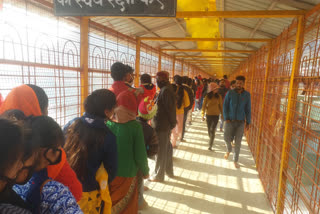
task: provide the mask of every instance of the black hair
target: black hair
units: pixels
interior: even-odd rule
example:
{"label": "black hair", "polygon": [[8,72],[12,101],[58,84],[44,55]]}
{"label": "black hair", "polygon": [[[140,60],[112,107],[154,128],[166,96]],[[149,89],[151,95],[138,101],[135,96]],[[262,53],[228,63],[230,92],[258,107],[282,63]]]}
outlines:
{"label": "black hair", "polygon": [[189,78],[188,76],[183,76],[182,79],[182,83],[184,84],[188,84]]}
{"label": "black hair", "polygon": [[134,69],[129,65],[125,65],[127,72],[125,73],[134,73]]}
{"label": "black hair", "polygon": [[226,79],[228,78],[227,75],[224,75],[223,78]]}
{"label": "black hair", "polygon": [[17,121],[22,121],[26,120],[27,117],[25,115],[23,111],[16,109],[11,109],[13,110],[8,110],[4,112],[1,116],[1,118],[10,119],[8,120]]}
{"label": "black hair", "polygon": [[243,76],[238,76],[237,75],[236,80],[243,81],[245,82],[246,78]]}
{"label": "black hair", "polygon": [[83,181],[88,174],[88,162],[89,154],[96,153],[100,147],[105,141],[105,137],[107,134],[107,128],[103,129],[104,128],[96,128],[90,127],[86,124],[80,119],[78,119],[71,125],[68,131],[66,142],[64,149],[67,155],[68,161],[71,167],[75,172],[80,180]]}
{"label": "black hair", "polygon": [[176,90],[175,90],[176,92],[176,96],[178,110],[179,109],[181,108],[184,96],[184,90],[182,85],[182,81],[183,81],[182,77],[178,75],[175,75],[174,77],[174,81],[177,86],[178,86]]}
{"label": "black hair", "polygon": [[56,148],[63,145],[64,143],[64,136],[60,126],[50,117],[46,116],[38,116],[36,117],[30,117],[26,120],[26,124],[27,128],[29,128],[31,133],[30,134],[28,141],[26,143],[26,149],[30,151],[33,151],[40,148]]}
{"label": "black hair", "polygon": [[2,173],[11,166],[11,164],[15,163],[19,157],[20,156],[21,156],[23,152],[24,132],[22,126],[21,126],[14,122],[3,118],[0,118],[0,140],[1,138],[0,145],[0,173]]}
{"label": "black hair", "polygon": [[84,102],[84,106],[85,112],[96,117],[105,118],[106,118],[105,112],[106,108],[107,110],[111,110],[115,107],[116,103],[116,97],[114,93],[109,90],[105,89],[98,89],[100,90],[96,90],[89,95],[85,100]]}
{"label": "black hair", "polygon": [[128,67],[124,64],[120,62],[115,62],[111,67],[111,77],[112,77],[114,81],[122,81],[127,73],[128,73]]}
{"label": "black hair", "polygon": [[219,98],[219,94],[217,93],[213,93],[213,91],[212,91],[207,94],[207,95],[209,99],[210,99],[214,98],[212,97]]}
{"label": "black hair", "polygon": [[231,85],[235,84],[236,82],[236,80],[232,80],[230,84]]}
{"label": "black hair", "polygon": [[140,78],[140,80],[142,84],[146,83],[151,84],[152,80],[151,82],[151,76],[148,74],[142,74]]}
{"label": "black hair", "polygon": [[49,103],[48,97],[44,90],[40,87],[32,84],[27,84],[27,86],[29,86],[35,93],[37,97],[40,108],[40,109],[43,115],[45,113],[48,107],[48,101]]}
{"label": "black hair", "polygon": [[190,86],[192,86],[193,82],[194,81],[190,78],[188,78],[188,83],[186,83]]}

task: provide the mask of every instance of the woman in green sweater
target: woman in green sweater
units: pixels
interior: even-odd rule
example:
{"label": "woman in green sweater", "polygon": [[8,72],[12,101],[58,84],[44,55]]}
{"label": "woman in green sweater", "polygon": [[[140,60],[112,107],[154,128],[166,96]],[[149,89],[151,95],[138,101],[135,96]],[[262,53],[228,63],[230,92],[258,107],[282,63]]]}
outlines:
{"label": "woman in green sweater", "polygon": [[112,121],[107,121],[107,126],[117,138],[118,162],[118,167],[117,176],[110,185],[110,193],[113,207],[112,208],[112,213],[130,214],[134,214],[138,213],[138,196],[137,173],[139,169],[146,180],[149,176],[149,170],[145,145],[142,127],[136,120],[137,104],[136,97],[130,89],[118,94],[117,101],[118,106],[115,110],[117,123]]}
{"label": "woman in green sweater", "polygon": [[208,129],[208,133],[210,138],[209,142],[209,146],[208,150],[213,151],[212,148],[215,136],[215,132],[219,119],[219,115],[221,114],[222,119],[223,117],[223,102],[221,97],[218,93],[219,86],[216,83],[212,82],[208,87],[208,92],[204,100],[202,108],[202,117],[204,122],[205,118],[204,116],[206,113],[206,117]]}

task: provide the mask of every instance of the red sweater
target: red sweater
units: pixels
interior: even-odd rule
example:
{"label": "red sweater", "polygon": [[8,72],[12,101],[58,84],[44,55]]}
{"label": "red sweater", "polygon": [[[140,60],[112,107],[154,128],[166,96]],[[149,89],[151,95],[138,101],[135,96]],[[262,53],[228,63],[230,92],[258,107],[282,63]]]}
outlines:
{"label": "red sweater", "polygon": [[201,86],[198,86],[197,88],[196,95],[196,99],[201,99],[203,88],[202,84]]}
{"label": "red sweater", "polygon": [[141,86],[144,90],[144,94],[142,94],[142,97],[143,99],[147,97],[151,97],[153,99],[156,93],[156,86],[153,84],[149,85],[140,85],[140,88]]}
{"label": "red sweater", "polygon": [[116,97],[122,92],[128,89],[129,88],[125,83],[124,81],[115,81],[112,85],[110,89],[108,90],[111,90],[116,96]]}

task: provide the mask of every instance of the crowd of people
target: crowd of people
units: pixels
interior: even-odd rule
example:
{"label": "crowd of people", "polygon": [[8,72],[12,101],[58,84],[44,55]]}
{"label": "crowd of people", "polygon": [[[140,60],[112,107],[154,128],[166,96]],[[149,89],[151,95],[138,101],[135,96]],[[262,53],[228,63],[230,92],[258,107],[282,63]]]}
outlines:
{"label": "crowd of people", "polygon": [[[174,178],[173,161],[173,149],[178,149],[179,142],[185,142],[186,123],[192,124],[192,112],[201,109],[203,118],[207,121],[209,137],[209,150],[213,150],[215,132],[220,116],[221,124],[225,121],[226,160],[232,150],[231,142],[235,141],[234,163],[237,168],[242,137],[244,128],[248,128],[250,123],[250,94],[243,89],[245,78],[240,76],[230,83],[225,75],[223,80],[203,79],[199,75],[194,80],[186,76],[175,75],[171,84],[168,71],[161,71],[156,74],[156,85],[152,83],[152,77],[148,74],[140,75],[140,87],[133,87],[134,75],[133,68],[118,61],[111,66],[111,76],[114,81],[111,88],[95,90],[83,102],[85,113],[67,123],[62,129],[56,121],[48,116],[49,99],[44,90],[36,85],[22,85],[13,89],[0,104],[0,169],[0,213],[71,213],[133,214],[148,206],[142,194],[149,189],[144,184],[145,178],[152,182],[163,182],[166,176]],[[148,163],[148,158],[155,159],[155,169],[151,173]]]}

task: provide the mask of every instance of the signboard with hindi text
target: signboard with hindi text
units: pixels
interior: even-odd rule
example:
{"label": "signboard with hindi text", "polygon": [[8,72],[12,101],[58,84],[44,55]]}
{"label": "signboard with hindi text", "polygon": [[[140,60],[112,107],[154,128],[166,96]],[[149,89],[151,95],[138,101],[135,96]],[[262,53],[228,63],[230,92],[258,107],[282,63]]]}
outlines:
{"label": "signboard with hindi text", "polygon": [[143,16],[156,17],[176,17],[177,0],[54,0],[54,11],[56,16],[108,16],[139,17]]}

